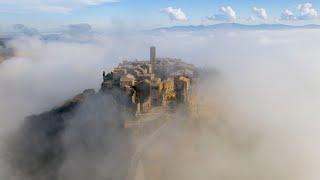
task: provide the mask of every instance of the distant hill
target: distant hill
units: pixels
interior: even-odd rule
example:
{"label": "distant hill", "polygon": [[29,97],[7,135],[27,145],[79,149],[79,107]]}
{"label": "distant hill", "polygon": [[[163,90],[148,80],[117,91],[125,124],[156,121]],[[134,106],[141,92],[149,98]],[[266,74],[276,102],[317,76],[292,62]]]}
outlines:
{"label": "distant hill", "polygon": [[320,29],[320,25],[312,24],[302,26],[298,26],[279,24],[266,24],[252,25],[248,25],[236,23],[220,23],[222,24],[206,25],[198,25],[196,26],[192,25],[188,26],[177,26],[167,27],[157,28],[150,31],[153,32],[158,32],[165,31],[169,32],[190,31],[200,31],[221,30],[277,30],[298,29]]}

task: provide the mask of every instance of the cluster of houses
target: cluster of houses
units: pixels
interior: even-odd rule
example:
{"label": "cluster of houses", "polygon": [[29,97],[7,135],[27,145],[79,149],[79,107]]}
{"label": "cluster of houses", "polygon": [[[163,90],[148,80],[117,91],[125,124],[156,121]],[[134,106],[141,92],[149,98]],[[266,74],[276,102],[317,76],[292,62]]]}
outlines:
{"label": "cluster of houses", "polygon": [[111,72],[107,74],[103,71],[103,82],[100,89],[104,92],[111,92],[115,96],[117,100],[133,113],[137,115],[149,112],[153,107],[162,106],[167,106],[171,103],[189,103],[190,97],[191,86],[196,75],[195,67],[192,65],[184,62],[179,59],[165,58],[156,58],[156,51],[155,47],[150,47],[150,60],[142,61],[134,60],[136,61],[124,61],[115,68]]}

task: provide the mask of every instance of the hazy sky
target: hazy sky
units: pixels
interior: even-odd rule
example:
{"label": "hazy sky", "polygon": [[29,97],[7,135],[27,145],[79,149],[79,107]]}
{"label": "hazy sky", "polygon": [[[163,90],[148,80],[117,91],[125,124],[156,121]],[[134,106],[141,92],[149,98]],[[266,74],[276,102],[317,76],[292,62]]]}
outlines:
{"label": "hazy sky", "polygon": [[117,26],[142,29],[166,26],[200,24],[206,24],[223,22],[256,23],[276,23],[297,24],[320,23],[319,13],[320,9],[320,1],[316,0],[304,1],[306,0],[206,0],[0,0],[0,27],[4,28],[18,23],[23,24],[41,29],[48,29],[68,24],[77,23],[88,23],[98,28],[108,28]]}

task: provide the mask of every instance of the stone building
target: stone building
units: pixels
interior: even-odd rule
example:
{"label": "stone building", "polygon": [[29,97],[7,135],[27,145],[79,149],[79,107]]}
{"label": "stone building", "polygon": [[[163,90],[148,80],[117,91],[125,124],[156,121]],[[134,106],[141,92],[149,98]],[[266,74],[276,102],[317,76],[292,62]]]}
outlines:
{"label": "stone building", "polygon": [[175,89],[177,101],[184,103],[187,103],[189,100],[190,89],[191,81],[190,79],[182,76],[177,76],[174,81],[175,85]]}

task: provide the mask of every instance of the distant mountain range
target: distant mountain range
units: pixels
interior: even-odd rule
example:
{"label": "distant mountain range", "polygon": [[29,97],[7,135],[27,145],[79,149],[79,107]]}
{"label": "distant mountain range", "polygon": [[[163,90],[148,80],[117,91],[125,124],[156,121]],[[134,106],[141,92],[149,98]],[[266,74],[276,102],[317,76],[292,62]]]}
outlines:
{"label": "distant mountain range", "polygon": [[91,25],[84,23],[80,24],[72,24],[64,26],[59,29],[53,31],[47,32],[42,32],[34,28],[21,24],[17,24],[13,25],[11,29],[10,29],[6,32],[0,34],[0,47],[5,46],[6,42],[7,42],[14,38],[23,36],[32,37],[38,37],[43,40],[48,41],[63,41],[80,42],[87,43],[85,42],[90,42],[93,40],[93,36],[97,33],[92,29]]}
{"label": "distant mountain range", "polygon": [[[88,24],[73,24],[65,26],[59,30],[54,31],[50,32],[42,32],[30,27],[21,24],[13,25],[13,30],[5,33],[0,34],[0,47],[4,47],[7,42],[14,38],[21,36],[36,36],[43,40],[48,41],[57,41],[78,42],[82,43],[95,42],[93,36],[101,34],[101,32],[97,32]],[[149,30],[145,30],[141,32],[148,33],[175,32],[199,32],[203,31],[226,30],[242,30],[246,31],[255,30],[279,30],[302,29],[320,29],[320,25],[315,24],[311,24],[299,26],[292,25],[278,24],[266,24],[250,25],[235,23],[219,23],[221,24],[207,25],[191,25],[181,26],[163,27]]]}
{"label": "distant mountain range", "polygon": [[289,25],[279,24],[266,24],[252,25],[248,25],[236,23],[220,23],[222,24],[206,25],[201,25],[193,26],[195,25],[185,26],[177,26],[167,27],[157,28],[150,31],[154,32],[158,32],[165,31],[169,32],[190,31],[200,31],[221,30],[277,30],[298,29],[320,29],[320,25],[312,24],[300,26]]}

